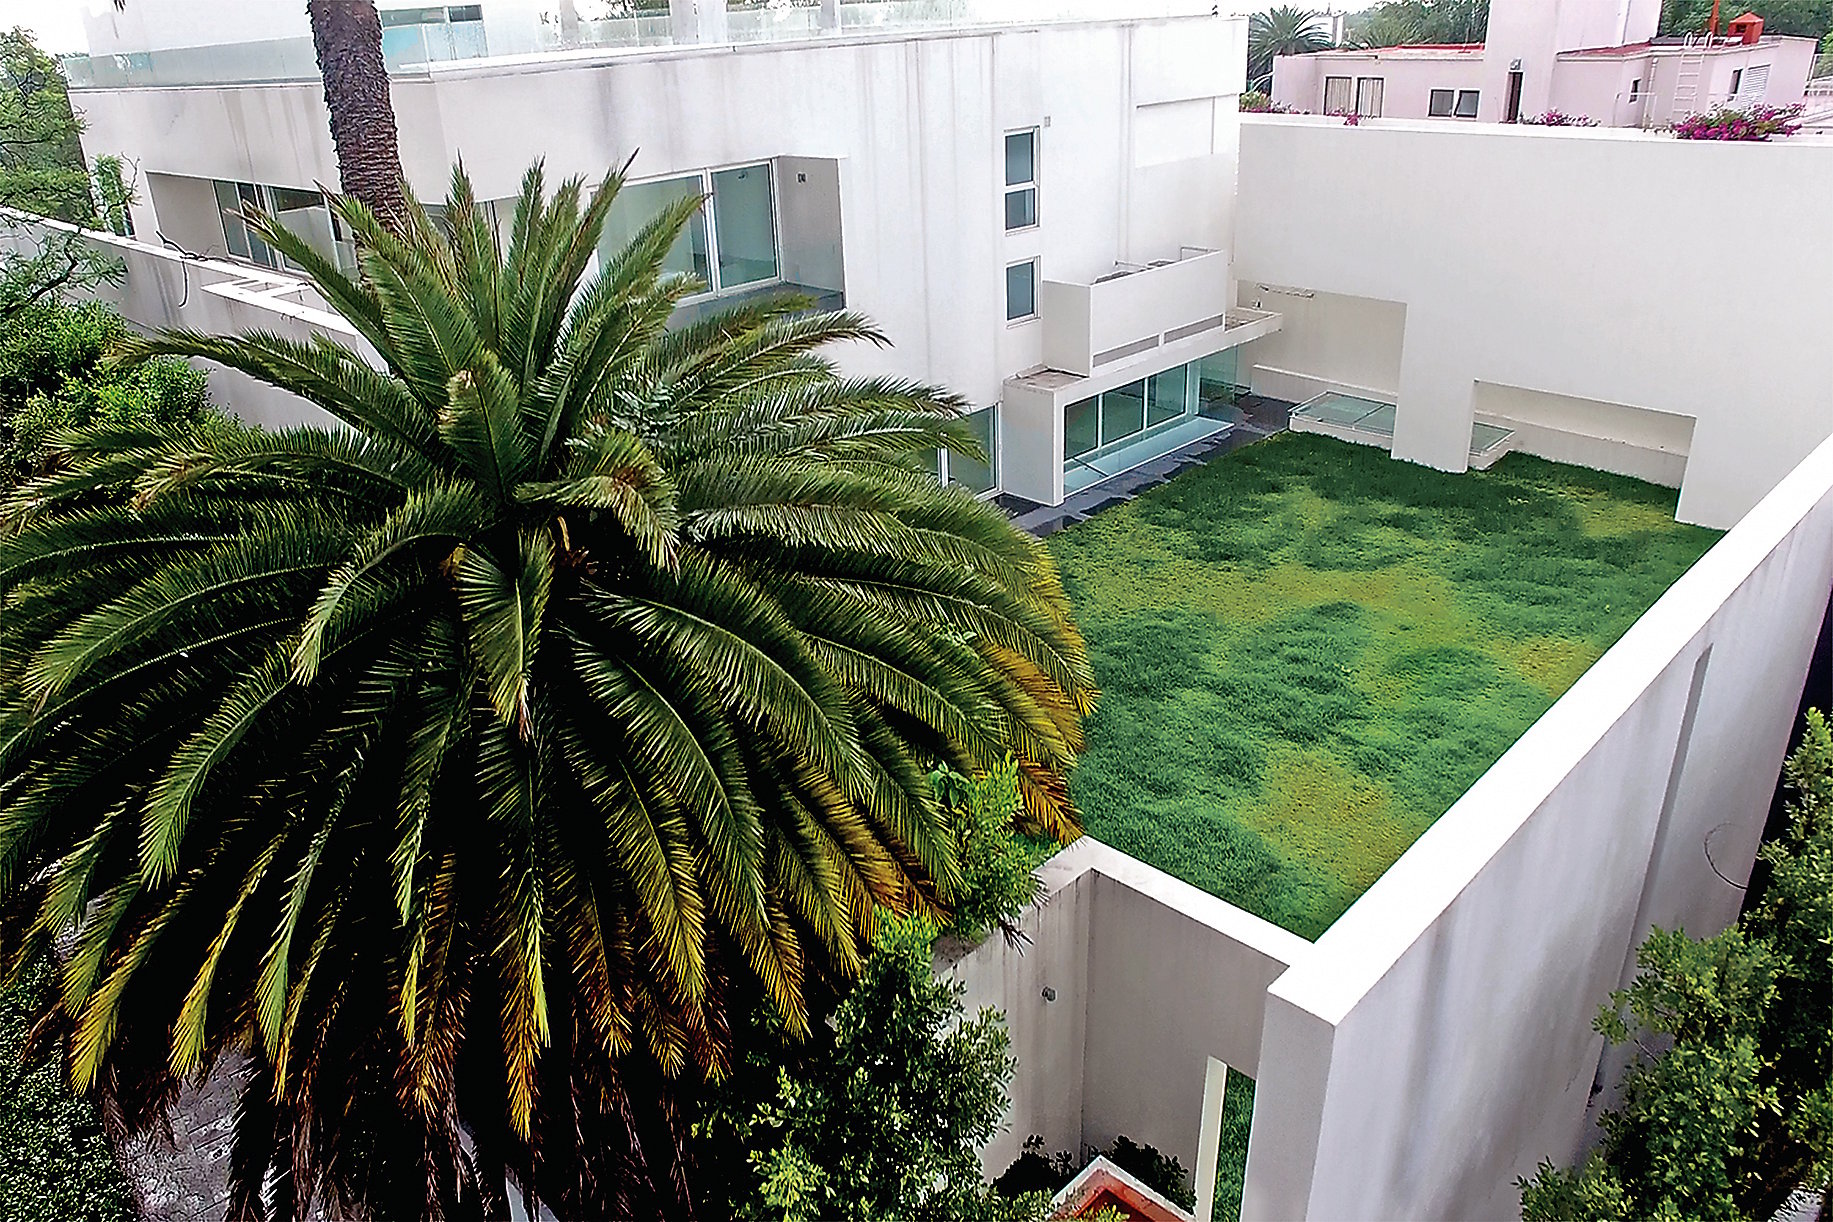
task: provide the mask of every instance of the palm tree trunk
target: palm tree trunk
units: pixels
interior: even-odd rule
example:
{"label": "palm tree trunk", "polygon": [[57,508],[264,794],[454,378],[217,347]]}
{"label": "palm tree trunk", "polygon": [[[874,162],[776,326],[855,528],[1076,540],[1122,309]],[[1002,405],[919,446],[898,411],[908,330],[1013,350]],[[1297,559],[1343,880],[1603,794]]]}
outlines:
{"label": "palm tree trunk", "polygon": [[343,192],[367,204],[390,228],[400,228],[406,211],[397,133],[383,51],[380,20],[373,0],[307,0],[307,8],[322,77]]}

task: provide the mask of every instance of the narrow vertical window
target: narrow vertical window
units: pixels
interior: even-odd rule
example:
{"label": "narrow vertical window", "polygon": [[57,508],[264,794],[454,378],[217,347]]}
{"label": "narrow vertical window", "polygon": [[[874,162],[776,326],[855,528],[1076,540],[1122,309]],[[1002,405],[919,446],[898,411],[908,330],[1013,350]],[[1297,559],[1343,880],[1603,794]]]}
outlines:
{"label": "narrow vertical window", "polygon": [[1008,232],[1037,225],[1037,128],[1006,134],[1004,141],[1004,203],[1005,227]]}
{"label": "narrow vertical window", "polygon": [[1352,78],[1345,76],[1327,76],[1325,80],[1323,108],[1323,112],[1328,115],[1349,114],[1352,104]]}
{"label": "narrow vertical window", "polygon": [[1037,313],[1037,261],[1033,259],[1006,267],[1006,316],[1009,322],[1035,317]]}

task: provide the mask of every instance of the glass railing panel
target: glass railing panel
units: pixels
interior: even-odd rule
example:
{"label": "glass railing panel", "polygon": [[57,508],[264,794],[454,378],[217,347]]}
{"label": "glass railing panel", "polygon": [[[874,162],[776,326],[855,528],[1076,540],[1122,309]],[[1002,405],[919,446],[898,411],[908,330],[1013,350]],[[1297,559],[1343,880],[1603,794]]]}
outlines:
{"label": "glass railing panel", "polygon": [[[733,2],[727,9],[725,43],[763,43],[900,30],[1100,19],[1132,19],[1209,13],[1213,0],[843,0],[824,17],[819,0],[778,0],[774,3]],[[66,76],[73,89],[256,83],[315,79],[319,72],[311,37],[292,38],[117,54],[66,57]],[[497,47],[494,54],[670,46],[676,42],[674,24],[666,7],[622,17],[542,25],[526,45]],[[384,32],[384,55],[391,71],[411,71],[431,63],[488,58],[493,54],[483,21],[389,26]]]}

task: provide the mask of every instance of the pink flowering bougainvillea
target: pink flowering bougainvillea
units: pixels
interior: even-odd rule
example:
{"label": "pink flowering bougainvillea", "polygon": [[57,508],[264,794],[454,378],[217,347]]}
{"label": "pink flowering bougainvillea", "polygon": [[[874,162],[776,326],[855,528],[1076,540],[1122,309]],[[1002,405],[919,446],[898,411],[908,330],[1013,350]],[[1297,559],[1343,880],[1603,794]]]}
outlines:
{"label": "pink flowering bougainvillea", "polygon": [[1596,127],[1600,125],[1598,121],[1583,115],[1571,115],[1556,109],[1551,109],[1539,115],[1522,117],[1519,122],[1526,125],[1570,127]]}
{"label": "pink flowering bougainvillea", "polygon": [[1708,113],[1689,115],[1673,128],[1676,138],[1692,140],[1721,140],[1766,141],[1776,136],[1790,136],[1800,130],[1799,118],[1803,108],[1800,104],[1782,107],[1755,104],[1744,108],[1723,106]]}
{"label": "pink flowering bougainvillea", "polygon": [[1239,112],[1244,113],[1268,113],[1285,114],[1298,113],[1290,106],[1276,102],[1266,93],[1256,90],[1249,90],[1241,94],[1239,100]]}

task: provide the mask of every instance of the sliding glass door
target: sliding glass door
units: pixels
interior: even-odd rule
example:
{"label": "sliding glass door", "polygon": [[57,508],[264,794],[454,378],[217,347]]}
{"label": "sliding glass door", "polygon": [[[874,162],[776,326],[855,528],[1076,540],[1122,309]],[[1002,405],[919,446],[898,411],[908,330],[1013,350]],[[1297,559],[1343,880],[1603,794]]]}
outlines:
{"label": "sliding glass door", "polygon": [[663,270],[695,276],[707,286],[704,295],[716,295],[780,281],[780,265],[771,163],[765,162],[624,185],[611,206],[599,247],[601,265],[615,257],[641,229],[670,206],[683,199],[698,197],[710,201],[695,212],[669,253]]}

